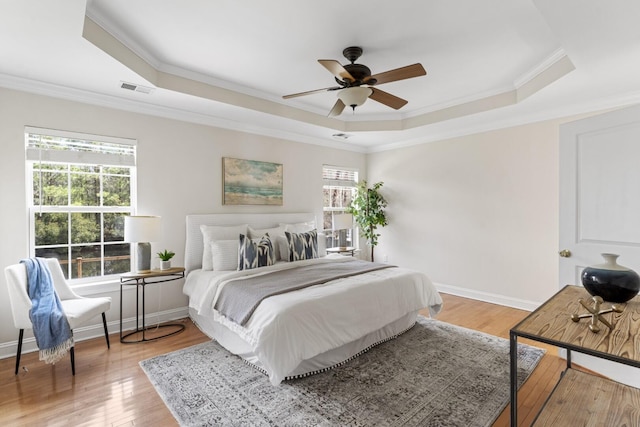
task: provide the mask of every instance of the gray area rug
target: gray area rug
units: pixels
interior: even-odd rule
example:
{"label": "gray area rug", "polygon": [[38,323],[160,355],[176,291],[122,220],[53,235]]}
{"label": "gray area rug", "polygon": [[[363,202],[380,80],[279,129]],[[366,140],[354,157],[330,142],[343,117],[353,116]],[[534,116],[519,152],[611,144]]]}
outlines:
{"label": "gray area rug", "polygon": [[[267,377],[224,349],[216,342],[205,343],[139,362],[143,369],[179,423],[184,426],[438,426],[490,426],[509,401],[509,344],[507,340],[419,316],[415,326],[395,339],[381,344],[340,367],[309,377],[287,381],[276,387],[270,384]],[[545,350],[521,344],[518,352],[519,384],[523,383],[543,356]]]}

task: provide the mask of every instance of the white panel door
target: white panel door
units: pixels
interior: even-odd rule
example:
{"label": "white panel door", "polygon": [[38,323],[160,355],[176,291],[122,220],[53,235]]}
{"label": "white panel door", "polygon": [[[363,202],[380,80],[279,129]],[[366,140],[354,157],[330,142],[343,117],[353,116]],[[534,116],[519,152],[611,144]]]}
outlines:
{"label": "white panel door", "polygon": [[[570,251],[571,255],[561,258],[559,271],[560,287],[566,284],[580,284],[580,274],[584,267],[603,262],[601,253],[619,253],[618,263],[640,272],[640,105],[562,125],[560,129],[560,212],[559,249]],[[618,381],[640,387],[640,371],[628,369],[612,362],[592,362],[592,358],[576,354],[574,359],[576,363],[584,365]]]}

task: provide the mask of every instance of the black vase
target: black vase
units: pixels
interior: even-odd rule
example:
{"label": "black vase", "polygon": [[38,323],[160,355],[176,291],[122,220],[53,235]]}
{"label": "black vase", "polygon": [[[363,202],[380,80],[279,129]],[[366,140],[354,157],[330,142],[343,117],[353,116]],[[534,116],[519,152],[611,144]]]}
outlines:
{"label": "black vase", "polygon": [[616,260],[619,255],[614,254],[602,253],[605,263],[585,268],[582,273],[581,277],[582,283],[585,288],[591,295],[602,297],[605,301],[617,303],[623,303],[628,301],[637,295],[640,290],[640,276],[634,271],[626,267],[617,264]]}

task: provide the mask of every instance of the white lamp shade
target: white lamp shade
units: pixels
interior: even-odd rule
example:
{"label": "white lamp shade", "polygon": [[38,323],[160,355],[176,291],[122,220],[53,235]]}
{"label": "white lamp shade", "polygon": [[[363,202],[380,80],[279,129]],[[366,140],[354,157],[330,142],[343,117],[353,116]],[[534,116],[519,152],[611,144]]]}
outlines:
{"label": "white lamp shade", "polygon": [[357,86],[359,87],[352,87],[343,89],[338,92],[337,97],[347,106],[354,108],[357,106],[361,106],[373,92],[371,88],[367,87]]}
{"label": "white lamp shade", "polygon": [[155,216],[125,216],[124,229],[124,242],[146,242],[159,241],[161,238],[161,217]]}
{"label": "white lamp shade", "polygon": [[339,214],[333,216],[333,230],[338,230],[349,229],[353,228],[353,214]]}

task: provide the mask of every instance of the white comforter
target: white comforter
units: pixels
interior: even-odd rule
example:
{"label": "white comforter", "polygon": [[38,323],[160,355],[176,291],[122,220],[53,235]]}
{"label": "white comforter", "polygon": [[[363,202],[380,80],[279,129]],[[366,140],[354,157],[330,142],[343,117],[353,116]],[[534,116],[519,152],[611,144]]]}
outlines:
{"label": "white comforter", "polygon": [[314,263],[341,262],[350,259],[339,255],[331,255],[324,258],[280,264],[253,270],[222,272],[195,270],[187,278],[183,292],[190,297],[190,307],[197,310],[199,315],[210,315],[243,338],[252,348],[266,370],[273,385],[278,384],[304,360],[351,342],[388,324],[411,312],[428,307],[432,316],[437,314],[441,308],[442,300],[431,281],[423,273],[401,268],[389,268],[337,280],[321,285],[267,298],[262,302],[244,327],[232,322],[213,309],[220,289],[229,281],[249,276],[266,274],[270,271],[294,268],[301,265]]}

